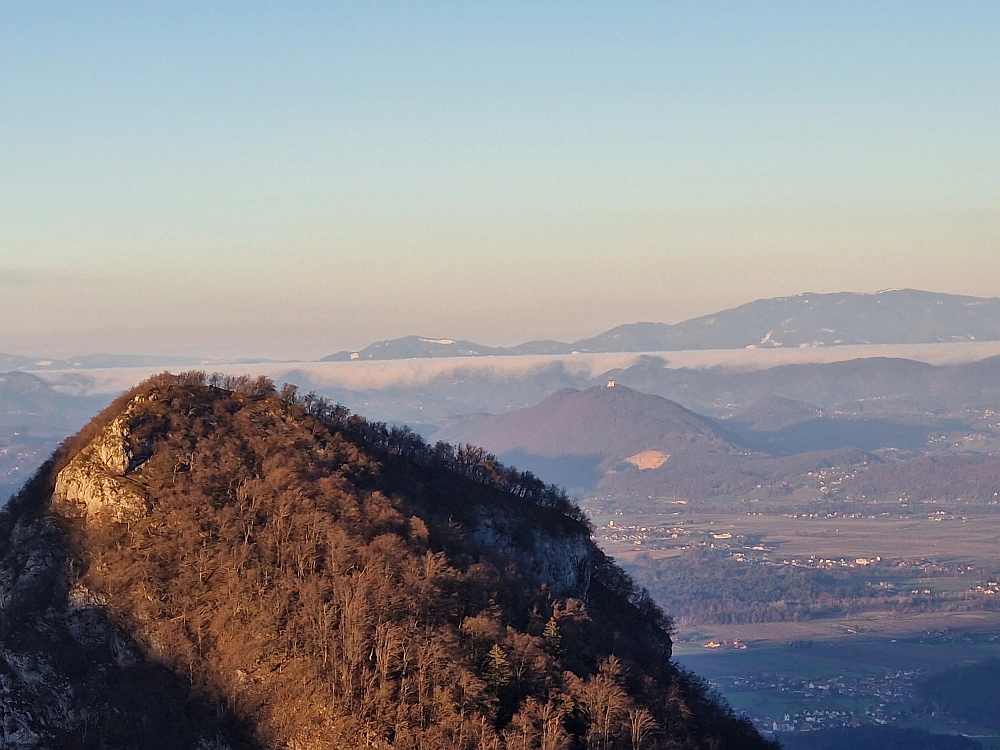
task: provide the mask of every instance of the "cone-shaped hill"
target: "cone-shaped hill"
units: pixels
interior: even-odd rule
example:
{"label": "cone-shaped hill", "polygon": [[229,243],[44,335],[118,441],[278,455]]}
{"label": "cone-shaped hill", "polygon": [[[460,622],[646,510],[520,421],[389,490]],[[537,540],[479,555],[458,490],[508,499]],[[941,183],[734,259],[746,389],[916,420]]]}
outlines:
{"label": "cone-shaped hill", "polygon": [[568,455],[586,456],[599,455],[610,461],[620,461],[638,452],[655,447],[669,453],[675,453],[692,445],[724,447],[725,443],[715,432],[710,421],[668,399],[643,393],[619,385],[608,387],[592,387],[582,391],[567,388],[556,392],[536,405],[497,416],[479,425],[472,433],[458,436],[461,441],[488,446],[499,454],[518,448],[537,455],[561,456]]}
{"label": "cone-shaped hill", "polygon": [[711,421],[667,399],[618,385],[611,387],[594,387],[581,391],[567,388],[554,393],[536,405],[489,418],[469,428],[441,432],[446,440],[483,446],[505,459],[572,487],[593,487],[607,472],[629,465],[642,469],[657,468],[672,456],[735,453],[739,451],[718,434]]}
{"label": "cone-shaped hill", "polygon": [[[729,429],[731,425],[699,415],[666,398],[615,385],[582,390],[562,389],[535,405],[435,433],[446,440],[483,446],[502,459],[581,492],[623,500],[674,497],[698,500],[751,494],[779,498],[785,493],[784,480],[827,466],[861,464],[870,458],[860,450],[825,446],[798,455],[776,456],[760,451],[771,448],[766,439],[771,433],[754,434],[734,419],[739,431]],[[808,405],[785,401],[786,411],[807,411]],[[784,443],[795,443],[794,433]]]}
{"label": "cone-shaped hill", "polygon": [[0,689],[3,719],[0,747],[93,748],[384,748],[466,749],[761,748],[773,747],[711,697],[701,682],[671,665],[669,621],[591,541],[587,521],[559,490],[502,466],[483,451],[428,445],[409,431],[390,430],[288,388],[277,394],[269,380],[208,380],[200,374],[158,376],[120,398],[59,450],[0,515]]}

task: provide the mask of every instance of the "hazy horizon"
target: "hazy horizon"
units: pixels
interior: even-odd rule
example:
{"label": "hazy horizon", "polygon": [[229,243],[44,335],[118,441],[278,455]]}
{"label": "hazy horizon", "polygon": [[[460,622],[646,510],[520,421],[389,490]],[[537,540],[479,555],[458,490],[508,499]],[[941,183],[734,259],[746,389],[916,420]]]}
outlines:
{"label": "hazy horizon", "polygon": [[548,337],[570,341],[637,320],[672,323],[766,297],[902,286],[993,297],[1000,279],[999,144],[1000,6],[983,1],[952,4],[848,3],[829,8],[780,4],[696,6],[569,4],[315,6],[173,5],[166,7],[6,4],[0,12],[0,312],[0,351],[55,357],[106,351],[221,357],[311,358],[413,333],[504,345]]}
{"label": "hazy horizon", "polygon": [[[172,351],[168,349],[160,350],[127,349],[112,351],[89,351],[69,350],[65,352],[39,351],[0,351],[0,353],[18,356],[71,361],[78,357],[104,356],[115,357],[140,357],[163,358],[175,357],[179,360],[201,359],[206,363],[232,361],[236,366],[245,359],[249,364],[256,360],[278,363],[316,362],[326,355],[336,353],[327,349],[314,356],[291,355],[272,357],[256,354],[252,351],[233,351],[227,354],[207,353],[203,350],[192,350]],[[825,361],[830,357],[841,359],[847,357],[844,353],[849,351],[880,350],[887,347],[891,350],[895,347],[900,347],[903,352],[914,346],[916,351],[924,347],[950,349],[960,349],[968,344],[974,348],[997,343],[992,339],[971,339],[962,341],[913,344],[874,343],[870,344],[846,344],[831,346],[819,346],[805,351],[797,348],[762,350],[765,354],[770,351],[780,356],[787,356],[813,358],[817,361]],[[741,348],[719,349],[707,348],[660,350],[653,348],[647,350],[631,349],[621,353],[628,355],[641,354],[668,354],[673,357],[691,354],[699,361],[706,352],[711,360],[715,351],[727,357],[729,352],[738,359],[744,356],[754,356],[752,352],[746,352]],[[512,346],[529,342],[525,337],[502,341],[481,340],[474,343],[486,346]],[[427,341],[448,339],[446,331],[439,335],[426,336],[422,333],[403,330],[395,339],[417,336]],[[758,299],[749,302],[761,302],[776,299],[793,299],[799,297],[818,296],[813,292],[803,292],[782,298]],[[662,323],[666,321],[630,321],[611,327],[646,322]],[[520,354],[510,354],[515,359],[530,359],[532,355]],[[898,289],[883,289],[874,294],[879,295],[885,292],[906,291]],[[548,336],[534,341],[555,340],[555,336]],[[563,355],[537,355],[544,358],[554,356],[558,359]],[[455,355],[455,359],[467,359],[466,355]],[[713,310],[705,315],[713,315],[723,310]],[[507,359],[502,355],[495,355],[490,358]],[[830,354],[831,350],[841,350],[839,354]],[[607,331],[590,332],[596,336]],[[95,365],[93,369],[103,369],[103,366]],[[380,342],[369,341],[365,346]],[[928,292],[928,290],[909,290],[920,292]],[[360,350],[366,347],[357,347],[352,350]],[[929,292],[933,294],[946,294],[937,292]],[[838,292],[850,294],[857,292]],[[590,352],[597,355],[601,352]],[[155,366],[151,373],[156,371]],[[677,323],[686,321],[673,321]]]}

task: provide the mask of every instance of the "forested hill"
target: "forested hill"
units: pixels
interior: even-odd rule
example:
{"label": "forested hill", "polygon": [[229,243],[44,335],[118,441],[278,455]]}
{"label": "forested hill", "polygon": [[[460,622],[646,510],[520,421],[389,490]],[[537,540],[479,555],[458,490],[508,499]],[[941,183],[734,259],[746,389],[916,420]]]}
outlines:
{"label": "forested hill", "polygon": [[615,387],[595,386],[582,391],[567,388],[558,391],[534,406],[491,417],[465,429],[441,430],[445,438],[456,442],[482,445],[499,454],[519,449],[531,454],[554,456],[600,456],[607,462],[620,461],[640,451],[655,449],[673,454],[694,446],[711,450],[733,450],[711,421],[665,398],[647,394],[620,385]]}
{"label": "forested hill", "polygon": [[499,464],[485,451],[427,444],[407,430],[388,429],[288,387],[278,393],[267,379],[208,379],[199,373],[157,377],[124,395],[63,446],[0,515],[0,684],[5,714],[1,747],[94,748],[384,748],[463,749],[774,748],[712,697],[701,682],[671,665],[669,619],[593,544],[586,519],[559,489]]}

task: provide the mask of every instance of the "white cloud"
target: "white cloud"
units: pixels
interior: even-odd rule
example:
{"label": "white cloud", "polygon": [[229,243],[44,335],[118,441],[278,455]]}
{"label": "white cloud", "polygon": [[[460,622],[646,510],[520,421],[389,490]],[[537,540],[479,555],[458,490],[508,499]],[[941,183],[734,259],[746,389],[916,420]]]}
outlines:
{"label": "white cloud", "polygon": [[[567,371],[593,378],[612,369],[630,367],[642,356],[659,355],[672,368],[694,368],[725,367],[737,369],[765,369],[787,364],[826,363],[873,357],[891,357],[917,360],[940,366],[972,362],[1000,354],[1000,341],[922,344],[870,345],[783,349],[727,350],[697,350],[651,353],[612,353],[569,355],[418,359],[358,362],[273,362],[253,364],[206,364],[196,369],[229,374],[262,374],[273,378],[276,382],[295,381],[304,375],[312,385],[362,391],[422,385],[438,378],[472,374],[497,378],[525,377],[560,361]],[[69,372],[47,371],[35,373],[62,391],[79,395],[111,394],[120,392],[161,371],[163,367],[78,370]]]}

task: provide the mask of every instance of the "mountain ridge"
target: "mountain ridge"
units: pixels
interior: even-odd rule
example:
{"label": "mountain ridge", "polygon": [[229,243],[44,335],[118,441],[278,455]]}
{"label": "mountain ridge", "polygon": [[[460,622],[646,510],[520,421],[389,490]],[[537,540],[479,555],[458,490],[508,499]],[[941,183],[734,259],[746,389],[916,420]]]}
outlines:
{"label": "mountain ridge", "polygon": [[[658,352],[690,350],[798,347],[881,344],[926,344],[971,341],[1000,341],[1000,298],[982,298],[909,289],[894,289],[872,294],[847,292],[823,294],[804,293],[794,296],[763,299],[677,323],[641,322],[620,325],[596,335],[571,342],[535,340],[511,346],[493,346],[460,339],[414,335],[376,342],[358,350],[341,350],[316,361],[372,361],[404,359],[501,356],[560,356],[583,353]],[[0,371],[53,371],[140,367],[202,367],[211,364],[254,364],[274,361],[264,358],[219,359],[156,355],[89,354],[67,358],[30,357],[0,352]]]}
{"label": "mountain ridge", "polygon": [[1000,298],[982,298],[909,289],[891,289],[872,294],[846,292],[822,294],[806,293],[794,296],[762,299],[674,324],[643,322],[621,325],[597,335],[570,343],[554,341],[531,341],[511,347],[491,347],[467,341],[410,336],[377,342],[359,351],[342,351],[326,356],[319,361],[338,361],[446,357],[625,352],[655,352],[700,349],[727,349],[884,344],[940,343],[958,341],[1000,340]]}

